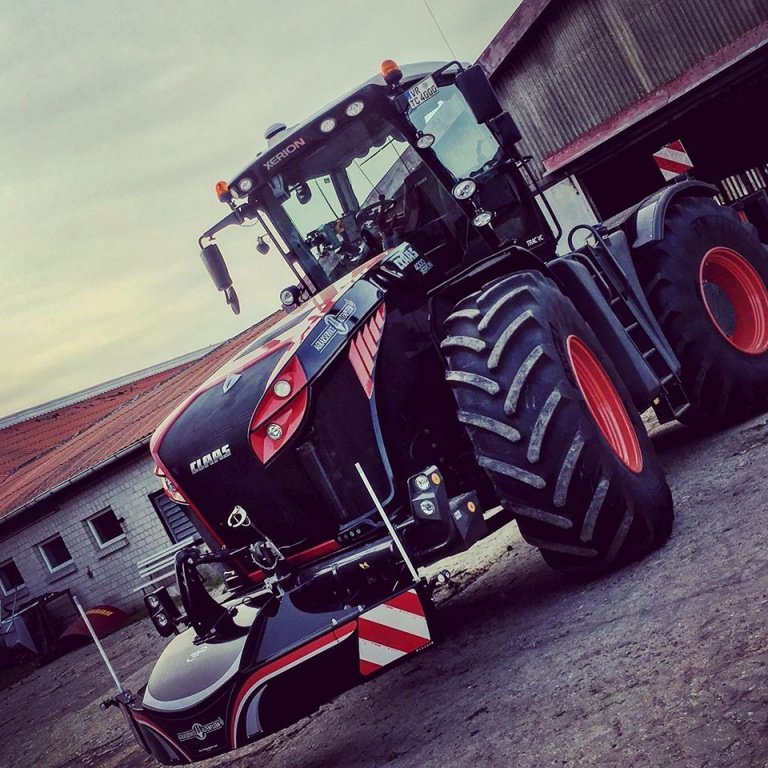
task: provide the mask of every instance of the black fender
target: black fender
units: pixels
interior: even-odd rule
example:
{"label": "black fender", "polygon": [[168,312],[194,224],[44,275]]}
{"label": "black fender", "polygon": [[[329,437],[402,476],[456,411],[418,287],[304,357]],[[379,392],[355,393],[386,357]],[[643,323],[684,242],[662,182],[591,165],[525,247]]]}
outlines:
{"label": "black fender", "polygon": [[630,339],[586,267],[573,258],[564,257],[554,262],[552,266],[565,289],[566,294],[592,329],[611,359],[619,375],[625,384],[638,411],[644,411],[661,392],[660,382]]}
{"label": "black fender", "polygon": [[429,313],[432,336],[437,347],[442,339],[441,328],[443,319],[451,312],[455,304],[465,296],[480,288],[489,281],[521,271],[538,271],[550,278],[561,287],[559,279],[542,259],[530,250],[519,246],[511,246],[474,264],[431,289],[429,293]]}
{"label": "black fender", "polygon": [[713,185],[696,180],[686,180],[664,187],[644,199],[635,209],[625,221],[622,228],[626,233],[629,240],[633,241],[632,248],[636,250],[645,246],[659,241],[663,238],[666,215],[670,204],[677,198],[681,196],[700,197],[711,197],[718,193],[718,189]]}

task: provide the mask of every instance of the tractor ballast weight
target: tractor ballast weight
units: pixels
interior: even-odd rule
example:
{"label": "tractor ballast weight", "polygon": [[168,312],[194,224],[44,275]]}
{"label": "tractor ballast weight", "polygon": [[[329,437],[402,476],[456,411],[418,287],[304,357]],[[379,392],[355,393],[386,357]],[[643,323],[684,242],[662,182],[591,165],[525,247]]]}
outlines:
{"label": "tractor ballast weight", "polygon": [[[433,642],[431,594],[447,575],[424,579],[419,570],[463,550],[509,522],[556,568],[597,574],[642,557],[668,539],[673,521],[671,493],[638,413],[652,406],[659,418],[729,422],[764,406],[768,379],[768,268],[765,251],[742,216],[711,201],[712,187],[688,179],[647,198],[615,225],[588,227],[587,243],[563,256],[534,196],[536,188],[516,147],[519,131],[496,97],[481,69],[455,63],[403,66],[387,61],[379,74],[291,130],[276,124],[267,131],[268,148],[216,193],[231,211],[200,238],[203,259],[216,287],[237,312],[238,298],[215,236],[231,224],[257,224],[257,253],[278,252],[297,277],[281,296],[287,314],[194,391],[157,429],[150,448],[169,497],[186,508],[209,550],[185,549],[176,557],[181,612],[163,589],[146,598],[157,631],[172,638],[140,693],[120,692],[113,701],[127,716],[141,745],[164,764],[184,764],[232,750],[293,722],[330,697]],[[232,589],[222,601],[209,595],[198,568],[213,561],[228,565]]]}

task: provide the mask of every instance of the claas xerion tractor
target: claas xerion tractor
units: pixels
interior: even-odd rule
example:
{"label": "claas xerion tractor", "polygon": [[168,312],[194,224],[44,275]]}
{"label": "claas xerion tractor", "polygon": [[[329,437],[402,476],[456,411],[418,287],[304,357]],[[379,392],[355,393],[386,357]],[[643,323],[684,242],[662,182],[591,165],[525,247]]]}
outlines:
{"label": "claas xerion tractor", "polygon": [[[471,546],[511,520],[552,567],[596,574],[640,558],[667,540],[674,520],[670,491],[639,414],[652,407],[659,421],[728,423],[763,407],[768,389],[768,267],[765,250],[744,213],[716,204],[714,187],[689,178],[666,186],[625,213],[614,225],[586,227],[586,243],[558,257],[556,217],[539,206],[513,118],[503,110],[481,68],[453,63],[402,67],[388,60],[380,73],[291,130],[277,124],[266,131],[267,148],[217,193],[230,212],[201,237],[202,257],[213,281],[236,312],[239,302],[214,235],[231,224],[256,225],[258,252],[276,254],[290,265],[296,281],[280,295],[287,316],[237,354],[165,420],[150,443],[158,472],[171,498],[184,505],[208,548],[179,551],[176,566],[181,611],[163,588],[146,597],[157,630],[172,638],[139,693],[121,690],[113,700],[126,715],[140,744],[162,764],[186,764],[240,747],[297,720],[331,697],[433,642],[432,594],[445,572],[426,580],[420,570]],[[214,561],[231,569],[227,596],[216,600],[207,590],[199,568]]]}

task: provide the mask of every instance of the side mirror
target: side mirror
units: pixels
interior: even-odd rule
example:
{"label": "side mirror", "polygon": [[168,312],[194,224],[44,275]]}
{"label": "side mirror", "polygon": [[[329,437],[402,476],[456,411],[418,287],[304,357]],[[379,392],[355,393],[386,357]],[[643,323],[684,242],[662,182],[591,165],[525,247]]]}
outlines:
{"label": "side mirror", "polygon": [[231,284],[230,286],[226,288],[224,292],[227,304],[229,305],[232,310],[234,314],[238,315],[240,312],[240,301],[234,288]]}
{"label": "side mirror", "polygon": [[223,291],[232,286],[232,281],[222,254],[217,244],[213,243],[203,247],[201,253],[201,257],[206,268],[217,290]]}
{"label": "side mirror", "polygon": [[488,126],[492,133],[502,146],[509,147],[513,146],[522,139],[522,135],[515,121],[509,113],[504,112],[488,121]]}
{"label": "side mirror", "polygon": [[456,85],[472,111],[478,123],[483,124],[502,113],[503,109],[484,72],[479,65],[474,65],[459,73],[456,77]]}

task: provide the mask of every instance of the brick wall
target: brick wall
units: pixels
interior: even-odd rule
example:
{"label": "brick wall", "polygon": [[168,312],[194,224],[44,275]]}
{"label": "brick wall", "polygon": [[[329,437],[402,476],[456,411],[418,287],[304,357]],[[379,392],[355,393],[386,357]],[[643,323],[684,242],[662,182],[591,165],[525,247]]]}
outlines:
{"label": "brick wall", "polygon": [[[0,594],[4,615],[16,600],[20,603],[48,592],[69,589],[78,596],[85,608],[96,604],[108,604],[128,610],[141,605],[143,596],[132,591],[140,584],[136,562],[172,544],[147,495],[162,487],[152,472],[153,464],[149,455],[142,455],[116,470],[106,471],[98,480],[90,482],[75,495],[62,503],[57,510],[20,531],[0,541],[0,567],[11,557],[24,580],[24,586],[8,595]],[[100,546],[87,522],[89,518],[107,507],[111,508],[120,522],[125,535],[104,547]],[[37,545],[55,535],[61,535],[74,562],[51,573]]]}

